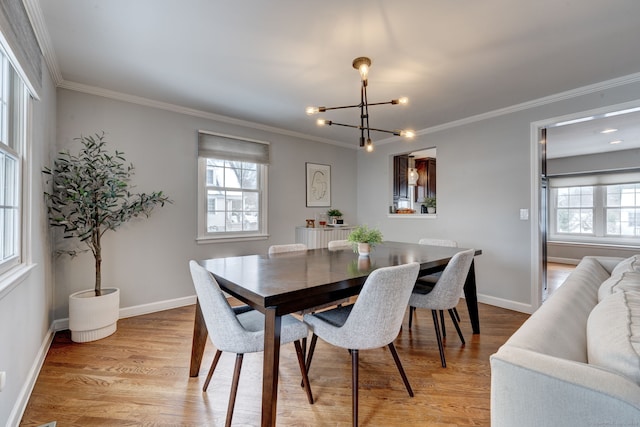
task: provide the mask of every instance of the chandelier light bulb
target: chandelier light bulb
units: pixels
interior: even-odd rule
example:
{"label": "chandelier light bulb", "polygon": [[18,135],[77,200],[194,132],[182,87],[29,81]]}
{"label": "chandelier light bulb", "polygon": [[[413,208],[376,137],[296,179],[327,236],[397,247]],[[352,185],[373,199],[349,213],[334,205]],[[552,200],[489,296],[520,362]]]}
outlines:
{"label": "chandelier light bulb", "polygon": [[366,151],[369,152],[373,152],[374,148],[372,141],[369,137],[367,140],[366,147]]}
{"label": "chandelier light bulb", "polygon": [[318,107],[313,107],[311,106],[306,108],[306,114],[309,115],[317,114],[319,111]]}
{"label": "chandelier light bulb", "polygon": [[322,126],[327,125],[331,125],[332,123],[331,121],[324,119],[318,119],[317,121],[317,125]]}
{"label": "chandelier light bulb", "polygon": [[408,100],[409,101],[407,97],[402,97],[398,99],[398,103],[402,105],[404,105],[408,104]]}
{"label": "chandelier light bulb", "polygon": [[408,138],[412,138],[415,137],[415,132],[411,130],[401,130],[400,132],[400,136]]}

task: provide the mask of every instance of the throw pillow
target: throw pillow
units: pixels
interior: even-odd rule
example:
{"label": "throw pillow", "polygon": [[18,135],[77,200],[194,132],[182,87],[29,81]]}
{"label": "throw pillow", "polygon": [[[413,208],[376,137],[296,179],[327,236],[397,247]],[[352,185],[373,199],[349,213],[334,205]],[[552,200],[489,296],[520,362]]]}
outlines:
{"label": "throw pillow", "polygon": [[588,319],[587,326],[587,339],[588,363],[616,372],[627,377],[640,385],[640,292],[634,291],[621,290],[610,295],[594,307]]}
{"label": "throw pillow", "polygon": [[631,290],[640,291],[640,272],[634,271],[627,271],[623,273],[615,276],[612,276],[601,284],[598,290],[598,301],[601,301],[611,294],[620,290]]}
{"label": "throw pillow", "polygon": [[615,276],[620,274],[626,271],[640,271],[640,254],[636,254],[624,260],[617,264],[612,271],[611,276]]}

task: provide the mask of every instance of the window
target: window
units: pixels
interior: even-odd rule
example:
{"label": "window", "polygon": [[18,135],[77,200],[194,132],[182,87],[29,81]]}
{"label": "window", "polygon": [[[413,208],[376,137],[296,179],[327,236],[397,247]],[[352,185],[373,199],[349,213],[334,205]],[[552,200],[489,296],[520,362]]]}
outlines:
{"label": "window", "polygon": [[585,187],[570,187],[558,188],[555,199],[556,213],[556,232],[561,233],[593,235],[593,215],[594,211],[593,196],[593,191],[594,187],[587,186]]}
{"label": "window", "polygon": [[[640,177],[637,173],[623,174],[551,179],[551,216],[551,239],[582,242],[631,245],[640,246]],[[578,185],[565,186],[561,184],[587,182],[595,185]]]}
{"label": "window", "polygon": [[241,139],[224,135],[201,132],[199,133],[198,152],[199,171],[198,208],[198,240],[230,240],[264,238],[267,234],[267,172],[269,157],[269,145],[263,142]]}
{"label": "window", "polygon": [[6,56],[0,50],[0,241],[0,274],[5,272],[22,261],[21,256],[22,247],[21,222],[22,167],[21,167],[25,141],[26,123],[27,90],[19,77],[10,64]]}

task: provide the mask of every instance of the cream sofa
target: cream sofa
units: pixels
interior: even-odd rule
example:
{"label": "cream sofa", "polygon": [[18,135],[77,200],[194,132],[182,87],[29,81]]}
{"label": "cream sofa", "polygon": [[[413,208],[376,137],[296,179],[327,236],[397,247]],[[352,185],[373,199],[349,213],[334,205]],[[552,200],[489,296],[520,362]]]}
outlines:
{"label": "cream sofa", "polygon": [[[632,281],[640,280],[640,254],[628,259],[605,257],[585,257],[562,285],[509,339],[490,359],[491,369],[491,419],[493,427],[592,426],[640,426],[640,287],[634,288]],[[639,273],[620,273],[635,268]]]}

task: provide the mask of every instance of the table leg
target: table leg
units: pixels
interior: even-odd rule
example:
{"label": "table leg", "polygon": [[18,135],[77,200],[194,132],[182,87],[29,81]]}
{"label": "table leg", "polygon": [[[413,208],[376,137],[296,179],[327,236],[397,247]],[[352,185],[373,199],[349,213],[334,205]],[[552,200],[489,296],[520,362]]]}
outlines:
{"label": "table leg", "polygon": [[480,328],[477,297],[477,291],[475,274],[474,261],[472,261],[464,286],[464,290],[465,298],[468,310],[473,331],[474,334],[480,334]]}
{"label": "table leg", "polygon": [[190,364],[190,377],[198,377],[206,343],[208,337],[208,333],[202,312],[199,302],[197,300],[192,343],[191,361]]}
{"label": "table leg", "polygon": [[274,307],[268,307],[265,311],[264,357],[263,368],[262,416],[262,427],[275,427],[276,423],[277,407],[277,397],[280,343],[281,325],[281,316],[277,315]]}

